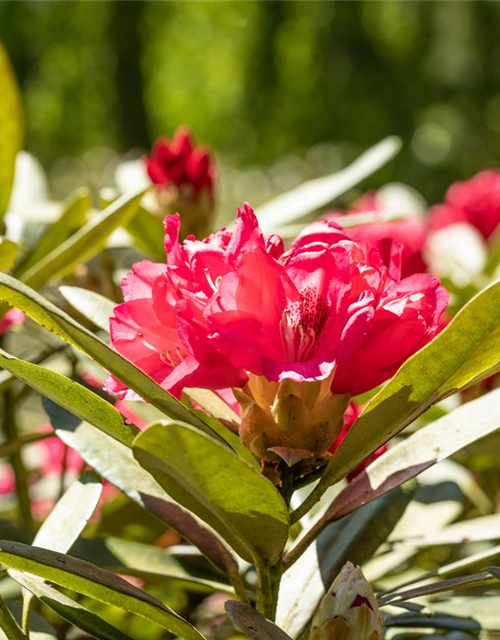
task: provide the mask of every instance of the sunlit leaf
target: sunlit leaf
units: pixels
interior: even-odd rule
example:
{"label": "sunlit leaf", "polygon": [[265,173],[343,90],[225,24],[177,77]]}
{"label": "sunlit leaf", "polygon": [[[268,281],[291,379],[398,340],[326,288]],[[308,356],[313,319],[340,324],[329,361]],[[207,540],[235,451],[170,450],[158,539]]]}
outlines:
{"label": "sunlit leaf", "polygon": [[399,138],[393,136],[383,140],[363,153],[350,165],[344,169],[331,175],[308,181],[261,206],[256,211],[260,225],[265,233],[276,231],[282,226],[290,223],[328,204],[382,167],[398,153],[401,147],[401,142]]}
{"label": "sunlit leaf", "polygon": [[130,445],[139,429],[127,422],[120,412],[102,398],[85,387],[61,374],[32,363],[17,359],[0,349],[0,366],[14,374],[18,378],[41,394],[53,400],[81,419],[89,422],[121,442]]}
{"label": "sunlit leaf", "polygon": [[0,219],[5,214],[9,201],[14,178],[16,157],[21,148],[23,133],[21,98],[15,77],[6,51],[0,41],[0,138],[2,142],[0,146]]}
{"label": "sunlit leaf", "polygon": [[82,188],[73,193],[64,204],[60,217],[52,224],[46,230],[39,239],[36,244],[17,268],[14,273],[15,277],[21,278],[26,272],[43,259],[52,251],[59,248],[69,237],[85,224],[92,202],[88,189]]}
{"label": "sunlit leaf", "polygon": [[58,585],[108,604],[114,605],[125,610],[148,619],[187,640],[200,640],[204,637],[191,625],[154,597],[117,576],[88,563],[54,551],[45,550],[14,542],[0,541],[0,562],[10,568],[37,576]]}
{"label": "sunlit leaf", "polygon": [[55,405],[48,407],[51,420],[57,434],[65,444],[77,451],[85,461],[107,480],[118,488],[134,501],[176,530],[185,538],[197,547],[217,567],[223,571],[233,575],[238,573],[238,567],[234,558],[222,543],[212,532],[202,525],[188,512],[170,498],[149,473],[142,469],[133,456],[130,449],[104,433],[85,423],[74,423]]}
{"label": "sunlit leaf", "polygon": [[[62,593],[42,580],[31,575],[17,571],[15,574],[17,582],[24,588],[29,591],[38,599],[66,620],[98,640],[132,640],[126,635],[110,624],[75,601]],[[34,640],[36,640],[36,635],[34,635]]]}
{"label": "sunlit leaf", "polygon": [[144,194],[144,190],[138,193],[128,194],[121,197],[93,218],[60,245],[55,247],[46,255],[27,270],[22,276],[22,281],[28,285],[37,288],[51,280],[68,272],[77,264],[84,262],[100,252],[106,241],[113,231],[127,222],[135,213]]}
{"label": "sunlit leaf", "polygon": [[376,460],[363,472],[356,477],[339,495],[325,516],[328,520],[341,517],[421,473],[438,462],[452,455],[469,444],[495,431],[500,428],[500,388],[473,401],[466,403],[438,420],[422,428],[392,448]]}
{"label": "sunlit leaf", "polygon": [[211,438],[187,426],[175,424],[168,425],[156,424],[150,426],[136,438],[133,449],[134,455],[141,465],[151,473],[168,494],[215,529],[243,559],[271,565],[277,561],[285,545],[288,534],[288,510],[278,490],[256,469],[237,457],[234,453]]}

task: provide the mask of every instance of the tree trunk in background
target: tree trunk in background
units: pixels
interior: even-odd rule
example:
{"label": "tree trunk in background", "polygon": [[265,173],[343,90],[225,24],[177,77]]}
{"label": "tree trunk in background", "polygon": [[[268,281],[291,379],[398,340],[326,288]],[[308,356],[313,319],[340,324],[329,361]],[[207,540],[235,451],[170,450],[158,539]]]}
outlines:
{"label": "tree trunk in background", "polygon": [[114,0],[114,13],[110,26],[110,35],[117,58],[116,69],[116,93],[119,136],[123,152],[132,149],[149,149],[151,143],[147,129],[147,114],[144,101],[143,90],[143,78],[141,66],[142,58],[142,43],[140,31],[140,24],[146,3],[141,1],[133,1],[127,2]]}

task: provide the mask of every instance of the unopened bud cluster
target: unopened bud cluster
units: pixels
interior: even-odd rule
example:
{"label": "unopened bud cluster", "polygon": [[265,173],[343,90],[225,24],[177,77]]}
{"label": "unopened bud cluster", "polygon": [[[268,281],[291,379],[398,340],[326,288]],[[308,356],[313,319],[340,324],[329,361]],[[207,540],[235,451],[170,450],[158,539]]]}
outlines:
{"label": "unopened bud cluster", "polygon": [[249,375],[249,381],[242,391],[236,390],[238,399],[243,408],[243,419],[240,431],[241,440],[257,457],[268,462],[275,462],[283,459],[290,467],[301,460],[320,457],[325,454],[342,429],[344,413],[349,403],[350,394],[333,394],[330,389],[331,380],[304,382],[296,382],[288,379],[281,382],[272,382],[261,376]]}
{"label": "unopened bud cluster", "polygon": [[377,603],[372,588],[363,575],[361,569],[348,562],[337,577],[328,592],[323,598],[313,619],[311,632],[309,640],[382,640],[382,622]]}

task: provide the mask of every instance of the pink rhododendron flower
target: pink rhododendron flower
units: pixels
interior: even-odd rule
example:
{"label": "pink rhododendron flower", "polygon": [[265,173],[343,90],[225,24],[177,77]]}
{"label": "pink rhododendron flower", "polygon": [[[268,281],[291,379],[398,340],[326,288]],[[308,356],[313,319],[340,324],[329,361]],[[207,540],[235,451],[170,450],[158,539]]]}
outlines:
{"label": "pink rhododendron flower", "polygon": [[178,189],[185,185],[192,187],[194,191],[199,192],[205,189],[213,192],[215,172],[213,161],[208,147],[195,147],[189,128],[182,126],[177,129],[171,142],[164,138],[160,138],[154,145],[150,156],[145,158],[146,165],[149,176],[154,184],[164,187],[175,185]]}
{"label": "pink rhododendron flower", "polygon": [[[374,222],[349,228],[346,232],[352,240],[364,242],[376,248],[386,266],[390,266],[392,245],[395,240],[401,247],[401,272],[403,278],[416,273],[420,273],[426,271],[426,264],[423,257],[423,251],[426,243],[427,229],[427,222],[422,216],[412,215],[399,220]],[[376,192],[370,192],[356,202],[351,210],[343,212],[333,212],[325,215],[326,220],[335,220],[346,214],[373,212],[380,212],[382,208]]]}
{"label": "pink rhododendron flower", "polygon": [[430,208],[430,224],[432,229],[439,229],[455,223],[464,222],[468,223],[475,227],[486,240],[490,238],[497,228],[500,222],[500,170],[487,170],[477,174],[467,181],[457,182],[450,186],[446,193],[444,203]]}
{"label": "pink rhododendron flower", "polygon": [[[303,231],[286,253],[277,235],[265,241],[250,205],[245,205],[238,213],[238,219],[232,232],[224,229],[200,242],[192,236],[179,243],[179,217],[166,218],[166,241],[167,264],[137,263],[122,284],[125,302],[117,307],[110,322],[111,338],[114,348],[132,361],[165,388],[179,396],[185,387],[202,387],[217,390],[244,387],[237,399],[242,403],[247,446],[263,458],[269,449],[293,465],[297,460],[326,452],[342,428],[342,416],[350,396],[369,390],[392,376],[403,362],[434,336],[449,297],[437,279],[425,273],[401,278],[401,246],[394,242],[386,265],[376,249],[363,242],[351,240],[336,222],[318,221]],[[105,388],[125,400],[137,396],[111,376]],[[283,422],[293,413],[304,434],[298,440],[283,431]],[[310,436],[311,430],[323,430],[323,437]],[[290,452],[300,440],[301,453]]]}
{"label": "pink rhododendron flower", "polygon": [[448,303],[448,294],[435,277],[420,273],[401,280],[401,254],[395,243],[389,267],[385,266],[377,250],[364,243],[343,239],[343,231],[333,222],[321,221],[313,224],[314,234],[305,229],[289,251],[276,260],[260,249],[244,253],[237,271],[223,278],[207,306],[205,314],[212,340],[234,366],[275,381],[290,379],[297,381],[321,380],[333,374],[332,390],[338,393],[359,394],[372,388],[391,377],[405,360],[430,340],[437,331],[439,320]]}

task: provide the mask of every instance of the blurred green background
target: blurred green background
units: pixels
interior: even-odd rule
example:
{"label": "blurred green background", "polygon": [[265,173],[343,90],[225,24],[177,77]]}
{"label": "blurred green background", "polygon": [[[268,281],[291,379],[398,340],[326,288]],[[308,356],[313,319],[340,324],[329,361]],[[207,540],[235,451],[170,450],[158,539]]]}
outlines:
{"label": "blurred green background", "polygon": [[114,1],[30,2],[0,1],[0,36],[9,51],[23,91],[27,131],[25,147],[39,158],[49,174],[54,195],[62,196],[85,181],[109,184],[119,157],[138,157],[159,134],[170,135],[179,123],[189,123],[198,141],[213,146],[236,201],[244,198],[255,204],[307,178],[341,167],[363,149],[387,135],[398,134],[406,144],[400,157],[371,179],[369,187],[388,180],[401,180],[418,188],[430,202],[439,200],[450,182],[499,163],[500,146],[500,2],[327,1],[137,2]]}

